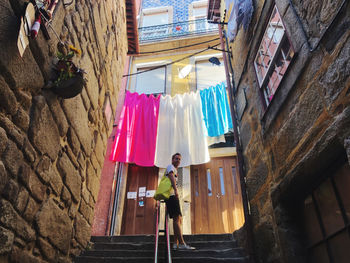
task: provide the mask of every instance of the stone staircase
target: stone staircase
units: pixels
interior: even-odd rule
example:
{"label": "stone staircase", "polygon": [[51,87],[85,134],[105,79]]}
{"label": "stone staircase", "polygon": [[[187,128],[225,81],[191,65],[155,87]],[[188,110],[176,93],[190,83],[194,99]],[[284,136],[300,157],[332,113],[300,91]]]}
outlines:
{"label": "stone staircase", "polygon": [[[155,237],[152,235],[145,235],[141,236],[124,236],[102,237],[92,237],[91,241],[93,245],[91,249],[85,251],[75,259],[75,263],[116,263],[120,262],[137,263],[141,263],[154,262],[154,243]],[[185,235],[184,238],[186,242],[192,246],[196,247],[196,250],[188,251],[172,251],[172,262],[177,263],[211,263],[220,262],[243,263],[249,263],[248,257],[246,257],[242,248],[238,247],[236,241],[234,241],[231,234],[226,234],[222,235]],[[159,247],[158,262],[166,262],[165,258],[166,252],[165,238],[161,235],[159,242]]]}

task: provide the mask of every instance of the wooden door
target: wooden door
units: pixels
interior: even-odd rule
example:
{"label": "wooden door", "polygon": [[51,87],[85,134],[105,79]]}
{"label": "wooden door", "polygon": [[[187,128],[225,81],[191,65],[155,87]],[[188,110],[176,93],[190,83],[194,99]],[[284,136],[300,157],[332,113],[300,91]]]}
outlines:
{"label": "wooden door", "polygon": [[[151,190],[156,190],[158,181],[158,167],[142,167],[135,165],[129,165],[127,179],[126,193],[125,200],[121,232],[121,235],[128,235],[151,234],[155,234],[155,225],[156,215],[155,211],[156,201],[151,197],[142,197],[139,193],[140,188],[146,187],[146,191]],[[130,193],[136,193],[137,194],[136,198],[130,198]],[[129,192],[129,198],[127,197]]]}
{"label": "wooden door", "polygon": [[244,220],[244,216],[240,183],[239,179],[238,170],[236,167],[236,158],[232,157],[226,157],[222,158],[213,158],[209,163],[195,166],[191,166],[191,220],[192,234],[210,234],[231,233],[243,226]]}

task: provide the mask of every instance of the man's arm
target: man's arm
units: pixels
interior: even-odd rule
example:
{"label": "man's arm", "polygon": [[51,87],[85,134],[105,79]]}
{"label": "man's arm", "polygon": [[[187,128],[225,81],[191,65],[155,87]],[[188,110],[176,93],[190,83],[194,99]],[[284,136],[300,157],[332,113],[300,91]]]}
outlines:
{"label": "man's arm", "polygon": [[170,180],[175,193],[175,196],[178,200],[178,192],[175,179],[174,174],[174,173],[172,170],[168,175],[168,177]]}

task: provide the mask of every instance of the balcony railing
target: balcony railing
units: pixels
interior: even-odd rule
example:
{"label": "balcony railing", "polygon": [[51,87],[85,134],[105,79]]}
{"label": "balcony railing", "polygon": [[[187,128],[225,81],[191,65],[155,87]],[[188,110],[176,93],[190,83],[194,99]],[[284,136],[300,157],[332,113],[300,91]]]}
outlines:
{"label": "balcony railing", "polygon": [[218,31],[218,26],[215,24],[209,24],[206,19],[198,19],[196,20],[186,21],[169,24],[167,24],[152,26],[139,28],[139,39],[140,43],[144,43],[157,41],[161,40],[185,37],[193,35],[203,35]]}

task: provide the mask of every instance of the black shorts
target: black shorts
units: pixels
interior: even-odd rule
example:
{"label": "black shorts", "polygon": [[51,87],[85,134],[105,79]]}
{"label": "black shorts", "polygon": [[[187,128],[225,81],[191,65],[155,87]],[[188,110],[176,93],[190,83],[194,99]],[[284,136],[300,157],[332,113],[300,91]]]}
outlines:
{"label": "black shorts", "polygon": [[181,210],[180,207],[179,200],[173,195],[172,197],[171,195],[169,199],[165,201],[166,203],[167,211],[169,215],[170,218],[173,218],[179,215],[182,216]]}

